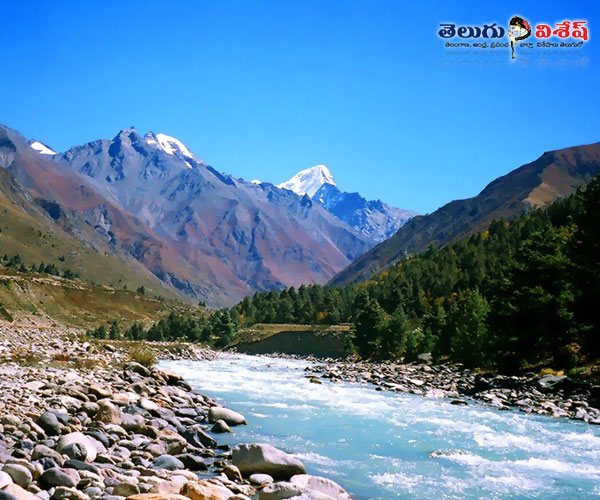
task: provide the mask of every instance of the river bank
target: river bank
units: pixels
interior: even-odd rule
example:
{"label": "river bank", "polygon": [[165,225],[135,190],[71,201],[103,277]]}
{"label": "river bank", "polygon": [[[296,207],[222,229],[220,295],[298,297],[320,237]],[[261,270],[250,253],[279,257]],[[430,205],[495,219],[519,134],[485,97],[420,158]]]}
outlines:
{"label": "river bank", "polygon": [[[299,460],[266,444],[218,445],[219,434],[246,423],[243,416],[222,406],[208,396],[195,392],[181,376],[168,370],[147,367],[131,360],[131,344],[112,342],[89,342],[76,331],[58,328],[25,328],[2,326],[0,330],[0,499],[5,500],[125,500],[194,500],[247,499],[272,500],[291,497],[302,499],[349,499],[348,495],[331,480],[305,475],[305,467]],[[166,359],[206,360],[215,358],[214,351],[187,344],[147,346]]]}
{"label": "river bank", "polygon": [[543,375],[529,374],[525,376],[512,376],[479,374],[467,369],[458,364],[430,364],[426,362],[406,364],[351,362],[332,360],[315,360],[316,364],[306,367],[307,375],[313,382],[318,383],[323,379],[333,382],[341,381],[373,384],[379,390],[416,394],[436,398],[450,398],[452,404],[465,405],[472,403],[483,404],[502,410],[514,408],[527,413],[579,420],[600,426],[600,385],[575,380],[564,375]]}

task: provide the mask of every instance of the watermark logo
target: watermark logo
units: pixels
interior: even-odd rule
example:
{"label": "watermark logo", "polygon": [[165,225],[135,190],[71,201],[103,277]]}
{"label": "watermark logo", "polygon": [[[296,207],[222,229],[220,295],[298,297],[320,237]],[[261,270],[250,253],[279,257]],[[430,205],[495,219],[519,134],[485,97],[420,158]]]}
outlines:
{"label": "watermark logo", "polygon": [[438,37],[444,40],[446,49],[474,49],[478,51],[495,51],[510,48],[510,57],[513,61],[517,57],[516,50],[518,45],[524,49],[538,50],[553,49],[579,49],[589,40],[589,30],[587,20],[564,20],[553,25],[540,23],[533,26],[526,18],[515,15],[509,21],[506,30],[502,24],[497,22],[474,26],[463,26],[452,23],[440,23],[438,31]]}
{"label": "watermark logo", "polygon": [[531,29],[530,25],[528,21],[518,16],[513,16],[509,22],[508,37],[510,41],[511,51],[511,58],[514,59],[515,57],[514,49],[518,42],[526,39],[530,37],[531,33]]}

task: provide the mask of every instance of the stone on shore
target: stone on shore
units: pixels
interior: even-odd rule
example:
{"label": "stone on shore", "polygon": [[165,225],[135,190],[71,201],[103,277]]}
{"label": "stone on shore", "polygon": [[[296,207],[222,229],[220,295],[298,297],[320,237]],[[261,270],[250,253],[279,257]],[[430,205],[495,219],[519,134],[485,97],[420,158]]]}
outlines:
{"label": "stone on shore", "polygon": [[10,484],[2,489],[2,492],[12,496],[18,500],[39,500],[41,498],[31,493],[20,486],[15,484]]}
{"label": "stone on shore", "polygon": [[291,483],[311,490],[315,490],[330,496],[338,500],[351,500],[350,495],[339,485],[333,481],[323,477],[304,474],[293,476],[290,480]]}
{"label": "stone on shore", "polygon": [[269,484],[274,482],[274,481],[273,477],[267,474],[255,473],[256,474],[251,474],[248,479],[251,484],[259,486]]}
{"label": "stone on shore", "polygon": [[208,480],[196,481],[198,482],[192,481],[188,482],[183,489],[182,494],[192,500],[227,500],[234,496],[233,492],[224,486],[216,484]]}
{"label": "stone on shore", "polygon": [[268,444],[239,444],[234,447],[232,451],[232,463],[237,466],[240,471],[244,476],[256,473],[266,473],[276,479],[288,479],[297,474],[306,474],[306,467],[300,461],[284,452]]}
{"label": "stone on shore", "polygon": [[0,489],[1,489],[8,485],[13,483],[12,477],[7,473],[3,471],[0,471]]}
{"label": "stone on shore", "polygon": [[29,469],[22,465],[16,464],[7,464],[3,466],[2,471],[6,473],[11,477],[13,482],[21,487],[26,488],[30,485],[33,480],[33,476]]}
{"label": "stone on shore", "polygon": [[223,420],[227,424],[231,426],[242,425],[247,425],[247,422],[244,416],[239,413],[227,408],[221,407],[211,407],[208,413],[208,419],[210,423],[214,423],[219,420]]}
{"label": "stone on shore", "polygon": [[228,425],[224,420],[217,420],[212,427],[211,430],[214,433],[231,433],[232,431],[230,427]]}
{"label": "stone on shore", "polygon": [[55,450],[62,454],[65,449],[69,449],[69,446],[75,443],[82,445],[86,452],[85,462],[94,462],[98,454],[99,449],[104,446],[100,442],[80,432],[73,432],[62,436],[58,440]]}
{"label": "stone on shore", "polygon": [[40,476],[39,480],[42,486],[53,487],[61,486],[68,487],[76,487],[79,482],[80,477],[77,471],[73,469],[49,468]]}
{"label": "stone on shore", "polygon": [[169,455],[161,455],[154,460],[151,465],[151,469],[161,469],[173,471],[175,470],[184,469],[184,464],[178,459],[173,456]]}

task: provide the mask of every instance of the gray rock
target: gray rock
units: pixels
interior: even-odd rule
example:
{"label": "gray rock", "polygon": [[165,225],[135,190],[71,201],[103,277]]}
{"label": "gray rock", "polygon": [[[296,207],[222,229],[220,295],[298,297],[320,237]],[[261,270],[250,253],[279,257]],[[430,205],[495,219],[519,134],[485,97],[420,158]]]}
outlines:
{"label": "gray rock", "polygon": [[32,452],[31,459],[35,461],[44,458],[49,458],[55,461],[57,464],[62,465],[64,460],[61,454],[45,445],[39,444],[34,447]]}
{"label": "gray rock", "polygon": [[59,435],[61,431],[61,424],[58,419],[55,413],[49,412],[45,412],[36,420],[36,424],[40,426],[49,436]]}
{"label": "gray rock", "polygon": [[12,479],[14,483],[24,488],[26,488],[30,485],[33,480],[32,474],[28,468],[22,465],[16,464],[6,464],[2,469],[2,471],[8,474]]}
{"label": "gray rock", "polygon": [[114,486],[112,494],[118,496],[129,497],[127,496],[135,495],[140,493],[138,486],[130,483],[123,482]]}
{"label": "gray rock", "polygon": [[295,475],[290,480],[291,483],[309,490],[316,490],[338,500],[351,500],[350,496],[343,488],[333,481],[323,477],[304,474],[302,475]]}
{"label": "gray rock", "polygon": [[94,461],[101,447],[103,448],[102,444],[91,437],[79,432],[74,432],[69,434],[61,436],[56,445],[56,449],[59,453],[63,453],[66,447],[74,443],[79,443],[85,448],[87,453],[85,461],[90,462]]}
{"label": "gray rock", "polygon": [[72,459],[65,461],[63,468],[70,468],[74,469],[78,471],[86,471],[91,472],[96,474],[100,474],[100,469],[96,466],[92,464],[89,464],[83,461]]}
{"label": "gray rock", "polygon": [[85,446],[81,443],[78,442],[74,442],[67,445],[62,448],[62,453],[66,455],[71,459],[85,461],[87,457],[87,450]]}
{"label": "gray rock", "polygon": [[181,434],[184,439],[190,444],[198,448],[214,448],[217,446],[217,442],[203,430],[199,424],[197,424],[192,426],[185,429]]}
{"label": "gray rock", "polygon": [[239,444],[234,447],[232,451],[232,463],[237,466],[243,475],[248,475],[256,473],[265,473],[270,475],[276,479],[288,479],[297,474],[306,474],[306,467],[300,461],[284,452],[268,444]]}
{"label": "gray rock", "polygon": [[248,479],[250,483],[257,486],[269,484],[274,482],[273,477],[267,474],[255,473],[257,474],[251,474]]}
{"label": "gray rock", "polygon": [[175,470],[184,469],[184,464],[180,460],[173,456],[169,455],[161,455],[154,460],[151,465],[151,469],[163,469],[172,471]]}
{"label": "gray rock", "polygon": [[48,488],[60,486],[69,487],[76,487],[80,479],[78,472],[73,469],[52,468],[47,470],[40,476],[39,480],[40,484]]}
{"label": "gray rock", "polygon": [[230,427],[228,425],[224,420],[217,420],[212,427],[211,430],[214,433],[231,433],[232,431]]}
{"label": "gray rock", "polygon": [[208,413],[208,418],[210,423],[214,423],[219,420],[224,420],[229,426],[244,425],[248,424],[245,417],[239,413],[227,408],[214,406],[216,407],[211,407]]}
{"label": "gray rock", "polygon": [[177,454],[177,458],[183,463],[185,468],[194,471],[204,471],[208,469],[207,465],[204,462],[203,458],[199,456],[189,453],[178,455]]}

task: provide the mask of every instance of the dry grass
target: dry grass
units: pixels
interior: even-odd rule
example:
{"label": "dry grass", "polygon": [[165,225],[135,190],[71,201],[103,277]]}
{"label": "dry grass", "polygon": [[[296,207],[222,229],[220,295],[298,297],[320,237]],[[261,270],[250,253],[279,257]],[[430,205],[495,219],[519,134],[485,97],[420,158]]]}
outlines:
{"label": "dry grass", "polygon": [[154,366],[157,362],[156,355],[148,349],[141,346],[135,346],[130,352],[129,356],[128,361],[136,362],[148,368]]}

